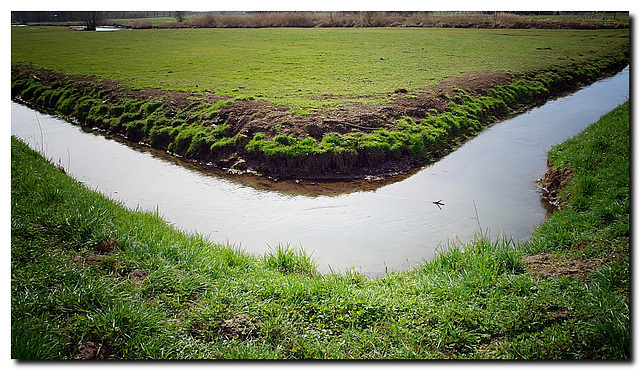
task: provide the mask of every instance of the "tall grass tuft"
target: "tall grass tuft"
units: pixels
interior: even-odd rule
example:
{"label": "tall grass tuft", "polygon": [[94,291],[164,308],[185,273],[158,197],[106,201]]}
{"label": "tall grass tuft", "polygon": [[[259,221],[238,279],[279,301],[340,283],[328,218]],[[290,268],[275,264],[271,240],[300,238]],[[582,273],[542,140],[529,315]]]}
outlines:
{"label": "tall grass tuft", "polygon": [[479,282],[490,283],[503,274],[518,274],[524,272],[524,265],[522,252],[517,243],[505,235],[500,235],[493,241],[488,233],[477,233],[471,242],[463,243],[459,240],[449,241],[445,248],[431,261],[423,267],[425,271],[434,271],[471,276]]}
{"label": "tall grass tuft", "polygon": [[16,359],[23,359],[38,360],[60,358],[61,355],[56,347],[51,345],[52,342],[58,341],[62,338],[55,338],[53,332],[49,326],[41,320],[12,320],[11,331],[11,358]]}
{"label": "tall grass tuft", "polygon": [[598,341],[593,344],[604,350],[614,353],[616,358],[629,358],[630,352],[630,323],[628,311],[626,313],[612,310],[606,310],[598,321],[594,322],[592,328]]}
{"label": "tall grass tuft", "polygon": [[312,255],[308,255],[302,248],[293,248],[289,245],[279,245],[275,248],[271,248],[271,251],[266,253],[264,257],[264,260],[267,266],[278,271],[285,273],[291,273],[307,275],[315,275],[317,272],[317,263],[312,259]]}

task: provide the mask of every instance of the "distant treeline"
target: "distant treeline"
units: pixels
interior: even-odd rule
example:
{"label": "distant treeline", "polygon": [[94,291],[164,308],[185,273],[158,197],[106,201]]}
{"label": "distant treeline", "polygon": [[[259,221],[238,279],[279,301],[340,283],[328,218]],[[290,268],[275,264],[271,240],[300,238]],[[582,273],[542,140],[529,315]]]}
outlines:
{"label": "distant treeline", "polygon": [[[11,11],[11,22],[24,24],[33,23],[75,22],[81,22],[85,12],[77,11]],[[146,18],[169,17],[173,17],[175,12],[169,11],[104,11],[104,19],[133,19]]]}
{"label": "distant treeline", "polygon": [[[423,27],[464,28],[629,28],[629,13],[624,11],[616,12],[555,12],[551,11],[509,12],[472,12],[384,11],[335,11],[309,12],[291,11],[269,12],[215,12],[153,11],[106,11],[101,13],[103,25],[117,25],[135,28],[169,28],[192,27],[231,28],[298,27],[308,28],[313,27]],[[82,22],[82,12],[23,11],[13,11],[12,22],[26,24],[48,24]],[[157,18],[169,18],[160,21]]]}

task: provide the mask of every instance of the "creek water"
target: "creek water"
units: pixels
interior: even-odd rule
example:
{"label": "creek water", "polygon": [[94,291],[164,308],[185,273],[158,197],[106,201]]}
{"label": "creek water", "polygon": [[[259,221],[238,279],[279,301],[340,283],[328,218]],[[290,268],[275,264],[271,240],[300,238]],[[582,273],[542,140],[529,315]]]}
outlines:
{"label": "creek water", "polygon": [[[217,171],[201,171],[149,148],[125,144],[120,140],[80,128],[56,117],[41,113],[15,102],[11,103],[11,133],[65,168],[69,174],[89,187],[123,203],[131,209],[156,210],[169,222],[183,230],[203,234],[213,241],[231,244],[260,256],[280,244],[303,249],[315,259],[321,272],[344,271],[352,267],[364,274],[374,276],[389,271],[407,269],[431,257],[450,240],[469,241],[480,228],[495,237],[501,233],[518,240],[525,240],[547,215],[548,209],[535,182],[546,172],[546,153],[550,147],[564,141],[583,130],[603,115],[629,98],[629,66],[622,72],[494,125],[444,158],[395,181],[370,184],[366,181],[323,185],[306,182],[275,182],[255,176],[223,176]],[[432,203],[440,200],[444,206]]]}

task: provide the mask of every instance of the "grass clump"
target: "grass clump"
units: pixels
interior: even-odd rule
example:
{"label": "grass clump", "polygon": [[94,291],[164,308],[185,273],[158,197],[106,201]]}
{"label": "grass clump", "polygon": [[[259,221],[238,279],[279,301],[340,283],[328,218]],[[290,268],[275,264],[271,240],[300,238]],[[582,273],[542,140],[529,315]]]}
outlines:
{"label": "grass clump", "polygon": [[[574,139],[552,151],[554,164],[573,167],[579,182],[566,188],[566,206],[536,230],[530,242],[518,243],[505,236],[494,239],[484,232],[467,244],[450,242],[435,258],[410,271],[396,271],[371,279],[352,269],[340,273],[318,274],[311,256],[291,246],[277,246],[263,256],[252,256],[233,246],[214,244],[201,236],[177,231],[154,212],[132,211],[73,180],[13,137],[11,142],[11,357],[18,359],[494,359],[630,359],[628,225],[629,120],[627,103]],[[555,263],[538,272],[532,262],[542,255]],[[566,274],[565,265],[581,267],[583,276]],[[582,149],[587,146],[600,150],[605,142],[610,147],[598,156]],[[571,199],[578,193],[586,202]]]}
{"label": "grass clump", "polygon": [[274,248],[264,256],[265,264],[269,267],[284,273],[297,273],[311,275],[316,273],[317,264],[302,248],[298,249],[293,248],[288,245],[285,246],[279,245],[275,248]]}

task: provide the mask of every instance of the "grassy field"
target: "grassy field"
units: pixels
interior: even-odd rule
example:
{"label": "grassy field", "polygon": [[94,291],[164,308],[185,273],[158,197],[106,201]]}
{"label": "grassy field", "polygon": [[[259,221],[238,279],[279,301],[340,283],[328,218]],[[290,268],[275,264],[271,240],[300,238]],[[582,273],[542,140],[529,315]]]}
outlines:
{"label": "grassy field", "polygon": [[188,91],[211,91],[217,95],[265,100],[298,108],[311,108],[353,101],[372,103],[391,100],[397,88],[412,90],[434,85],[445,77],[459,75],[464,72],[497,70],[524,74],[596,59],[629,45],[629,30],[547,30],[394,28],[274,29],[158,29],[109,32],[80,32],[60,27],[11,27],[11,64],[29,64],[74,75],[88,75],[122,81],[126,86]]}
{"label": "grassy field", "polygon": [[467,245],[450,244],[436,258],[415,269],[370,279],[351,271],[341,274],[317,274],[314,261],[303,252],[281,246],[262,256],[253,256],[228,246],[216,245],[200,236],[178,232],[156,214],[131,211],[78,183],[14,138],[11,143],[11,357],[21,359],[395,359],[630,359],[629,292],[629,102],[602,118],[582,134],[551,151],[553,166],[570,168],[575,176],[560,197],[565,206],[535,231],[530,241],[519,245],[506,237],[493,238],[486,232]]}

